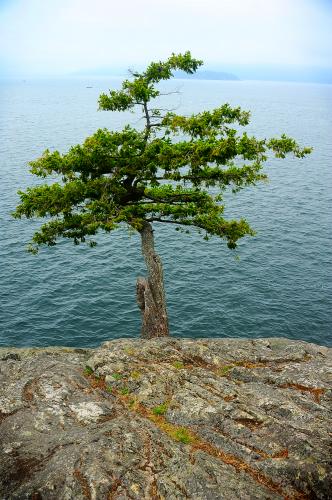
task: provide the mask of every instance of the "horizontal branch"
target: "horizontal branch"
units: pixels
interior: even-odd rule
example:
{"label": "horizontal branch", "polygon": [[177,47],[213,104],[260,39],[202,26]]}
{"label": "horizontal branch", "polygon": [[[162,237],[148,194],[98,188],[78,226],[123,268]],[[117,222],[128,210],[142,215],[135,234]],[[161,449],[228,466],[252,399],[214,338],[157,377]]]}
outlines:
{"label": "horizontal branch", "polygon": [[175,94],[181,95],[183,93],[180,90],[176,90],[174,91],[163,93],[162,94],[160,91],[159,96],[166,96],[170,95]]}
{"label": "horizontal branch", "polygon": [[190,225],[189,220],[187,224],[184,222],[180,222],[173,220],[157,218],[150,218],[148,219],[144,219],[148,222],[158,222],[175,224],[179,225]]}
{"label": "horizontal branch", "polygon": [[[150,128],[154,127],[158,127],[162,125],[161,123],[150,123],[148,127]],[[154,118],[153,116],[149,118]]]}

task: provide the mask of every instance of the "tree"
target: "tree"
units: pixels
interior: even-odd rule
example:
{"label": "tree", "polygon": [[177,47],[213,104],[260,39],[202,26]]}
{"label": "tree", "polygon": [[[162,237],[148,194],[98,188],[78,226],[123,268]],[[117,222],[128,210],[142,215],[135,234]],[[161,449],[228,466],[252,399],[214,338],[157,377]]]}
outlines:
{"label": "tree", "polygon": [[99,130],[80,145],[73,146],[66,154],[46,150],[40,158],[30,163],[32,173],[43,178],[59,175],[59,182],[28,188],[25,192],[19,191],[21,202],[14,213],[14,217],[45,217],[48,221],[34,234],[29,250],[36,254],[40,245],[54,246],[60,237],[71,238],[76,245],[84,241],[93,247],[97,242],[88,238],[103,230],[109,233],[121,224],[125,224],[140,233],[148,277],[137,279],[137,301],[142,313],[142,337],[168,336],[169,332],[164,288],[162,263],[154,248],[153,223],[175,224],[177,229],[197,228],[206,240],[215,235],[226,240],[229,248],[234,249],[239,239],[254,232],[245,220],[226,220],[223,216],[224,208],[222,194],[229,186],[235,191],[267,178],[262,169],[270,152],[282,159],[289,152],[300,158],[310,152],[310,148],[301,149],[295,140],[283,135],[279,138],[257,139],[237,130],[249,123],[250,113],[226,104],[216,109],[182,117],[170,111],[165,112],[151,103],[162,94],[157,86],[161,81],[170,79],[176,69],[191,74],[203,63],[187,53],[172,56],[164,62],[153,62],[142,72],[131,72],[131,77],[123,81],[121,89],[100,94],[99,105],[100,110],[123,111],[140,107],[146,125],[140,131],[128,125],[121,131]]}

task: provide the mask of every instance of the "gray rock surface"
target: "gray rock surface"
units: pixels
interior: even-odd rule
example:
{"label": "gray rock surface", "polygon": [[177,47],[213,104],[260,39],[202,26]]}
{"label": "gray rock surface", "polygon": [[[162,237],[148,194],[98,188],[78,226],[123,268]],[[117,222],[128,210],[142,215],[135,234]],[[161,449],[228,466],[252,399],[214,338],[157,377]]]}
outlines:
{"label": "gray rock surface", "polygon": [[312,344],[281,339],[242,340],[230,339],[211,340],[169,339],[162,338],[154,340],[126,339],[107,342],[97,349],[50,348],[46,349],[0,349],[0,500],[19,499],[45,500],[116,499],[323,499],[332,498],[331,457],[331,400],[332,350]]}

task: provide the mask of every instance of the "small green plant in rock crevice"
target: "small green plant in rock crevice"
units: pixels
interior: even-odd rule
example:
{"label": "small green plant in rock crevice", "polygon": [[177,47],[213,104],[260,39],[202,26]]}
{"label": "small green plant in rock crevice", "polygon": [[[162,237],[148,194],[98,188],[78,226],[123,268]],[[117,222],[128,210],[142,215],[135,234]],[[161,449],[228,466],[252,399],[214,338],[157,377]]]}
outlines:
{"label": "small green plant in rock crevice", "polygon": [[164,415],[166,412],[168,407],[167,403],[163,403],[153,408],[152,411],[154,415]]}
{"label": "small green plant in rock crevice", "polygon": [[180,428],[174,432],[173,436],[176,441],[179,441],[185,444],[189,444],[192,440],[192,438],[189,432],[184,428]]}
{"label": "small green plant in rock crevice", "polygon": [[120,393],[123,395],[128,395],[130,392],[129,388],[126,386],[124,387],[120,390]]}
{"label": "small green plant in rock crevice", "polygon": [[139,380],[141,376],[141,373],[138,371],[135,370],[130,373],[130,377],[134,380]]}
{"label": "small green plant in rock crevice", "polygon": [[185,367],[183,362],[179,361],[175,361],[172,365],[174,368],[179,369],[183,369]]}
{"label": "small green plant in rock crevice", "polygon": [[231,369],[232,370],[234,367],[234,365],[226,365],[219,368],[218,369],[217,373],[218,375],[224,377],[222,376],[227,376]]}
{"label": "small green plant in rock crevice", "polygon": [[84,370],[84,374],[87,375],[92,375],[93,373],[93,371],[91,367],[87,365],[86,366]]}

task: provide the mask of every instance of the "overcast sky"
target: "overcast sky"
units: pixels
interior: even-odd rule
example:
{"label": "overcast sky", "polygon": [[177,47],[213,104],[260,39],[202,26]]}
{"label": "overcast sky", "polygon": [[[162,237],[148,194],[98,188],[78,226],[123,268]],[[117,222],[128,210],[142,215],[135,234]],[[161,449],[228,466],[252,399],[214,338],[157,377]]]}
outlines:
{"label": "overcast sky", "polygon": [[131,67],[167,57],[172,52],[190,50],[195,57],[202,58],[210,69],[229,64],[269,64],[332,67],[332,44],[331,37],[332,15],[332,0],[0,0],[0,70],[3,74],[22,75],[35,75],[61,74],[102,67]]}

